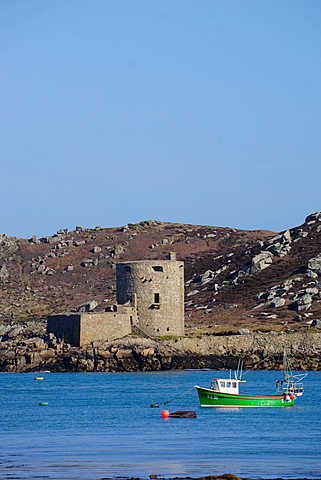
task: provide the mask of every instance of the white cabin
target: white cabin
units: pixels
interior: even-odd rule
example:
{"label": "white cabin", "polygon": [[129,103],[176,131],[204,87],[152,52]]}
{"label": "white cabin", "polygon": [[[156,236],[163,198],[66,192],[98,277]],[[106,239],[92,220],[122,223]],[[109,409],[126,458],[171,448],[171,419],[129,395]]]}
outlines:
{"label": "white cabin", "polygon": [[244,380],[232,379],[224,379],[216,378],[212,380],[210,389],[216,391],[223,393],[235,394],[239,395],[239,383],[241,382],[245,382]]}

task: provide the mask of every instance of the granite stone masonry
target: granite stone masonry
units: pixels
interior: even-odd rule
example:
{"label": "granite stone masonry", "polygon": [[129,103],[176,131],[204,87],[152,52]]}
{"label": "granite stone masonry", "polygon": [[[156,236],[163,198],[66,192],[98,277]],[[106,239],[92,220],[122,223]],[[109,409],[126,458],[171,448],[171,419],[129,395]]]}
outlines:
{"label": "granite stone masonry", "polygon": [[159,336],[172,335],[179,336],[184,335],[184,262],[176,261],[175,254],[171,254],[169,260],[155,261],[154,260],[119,263],[116,266],[117,296],[117,303],[122,304],[133,301],[134,296],[136,296],[137,305],[138,325],[141,330],[152,336]]}
{"label": "granite stone masonry", "polygon": [[169,260],[121,262],[116,265],[117,303],[104,312],[88,312],[67,313],[52,315],[47,318],[47,334],[52,333],[60,340],[74,347],[89,345],[96,341],[109,341],[121,338],[131,333],[139,333],[147,336],[184,336],[184,265],[183,261],[176,261],[175,253],[170,253]]}

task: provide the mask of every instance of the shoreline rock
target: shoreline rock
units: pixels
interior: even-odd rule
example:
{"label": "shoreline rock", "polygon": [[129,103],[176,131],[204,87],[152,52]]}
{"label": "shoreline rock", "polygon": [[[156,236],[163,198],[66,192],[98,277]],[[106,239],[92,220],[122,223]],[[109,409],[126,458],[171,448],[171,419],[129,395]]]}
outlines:
{"label": "shoreline rock", "polygon": [[24,338],[18,337],[0,342],[0,372],[29,372],[43,370],[49,370],[53,372],[135,372],[188,369],[236,369],[240,358],[244,359],[244,369],[278,370],[282,369],[284,347],[286,347],[291,359],[291,368],[299,370],[321,370],[321,333],[300,332],[280,335],[269,333],[251,333],[246,335],[202,336],[193,338],[181,337],[169,340],[159,339],[150,339],[130,336],[111,342],[95,342],[91,345],[80,348],[71,347],[67,344],[61,343],[53,334]]}

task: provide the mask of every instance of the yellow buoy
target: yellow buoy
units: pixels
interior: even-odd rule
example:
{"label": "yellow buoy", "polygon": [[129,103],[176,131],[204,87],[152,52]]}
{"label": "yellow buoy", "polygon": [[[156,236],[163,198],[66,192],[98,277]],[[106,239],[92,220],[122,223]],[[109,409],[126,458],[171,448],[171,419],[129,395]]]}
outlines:
{"label": "yellow buoy", "polygon": [[43,377],[35,377],[36,380],[42,380],[45,378]]}

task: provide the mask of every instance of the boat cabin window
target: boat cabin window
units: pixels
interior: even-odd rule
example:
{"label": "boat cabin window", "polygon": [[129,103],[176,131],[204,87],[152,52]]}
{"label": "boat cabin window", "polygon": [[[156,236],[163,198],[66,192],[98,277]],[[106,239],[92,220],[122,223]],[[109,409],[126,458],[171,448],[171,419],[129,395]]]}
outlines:
{"label": "boat cabin window", "polygon": [[225,393],[229,393],[238,394],[239,392],[239,385],[238,381],[231,379],[213,379],[211,383],[211,389],[217,391],[219,391]]}

